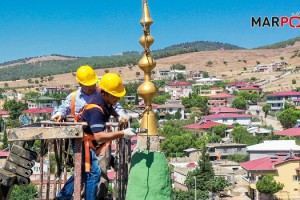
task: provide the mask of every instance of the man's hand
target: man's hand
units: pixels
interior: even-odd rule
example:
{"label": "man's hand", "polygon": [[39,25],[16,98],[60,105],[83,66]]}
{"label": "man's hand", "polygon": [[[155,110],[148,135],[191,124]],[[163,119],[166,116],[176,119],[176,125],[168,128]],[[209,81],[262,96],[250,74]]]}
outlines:
{"label": "man's hand", "polygon": [[136,133],[132,130],[135,130],[131,128],[127,128],[123,130],[124,134],[124,138],[126,139],[130,139],[135,136],[136,136]]}
{"label": "man's hand", "polygon": [[60,112],[57,112],[57,113],[53,115],[50,119],[52,121],[61,122],[62,120],[62,116]]}

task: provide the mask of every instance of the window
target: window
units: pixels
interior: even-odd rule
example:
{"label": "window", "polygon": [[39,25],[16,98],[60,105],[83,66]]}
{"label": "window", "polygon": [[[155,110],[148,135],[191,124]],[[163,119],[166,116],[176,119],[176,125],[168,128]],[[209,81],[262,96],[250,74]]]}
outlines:
{"label": "window", "polygon": [[222,119],[223,122],[227,122],[227,119],[225,118]]}
{"label": "window", "polygon": [[236,122],[237,120],[237,118],[233,118],[233,122]]}
{"label": "window", "polygon": [[300,182],[300,176],[294,175],[293,176],[293,181]]}

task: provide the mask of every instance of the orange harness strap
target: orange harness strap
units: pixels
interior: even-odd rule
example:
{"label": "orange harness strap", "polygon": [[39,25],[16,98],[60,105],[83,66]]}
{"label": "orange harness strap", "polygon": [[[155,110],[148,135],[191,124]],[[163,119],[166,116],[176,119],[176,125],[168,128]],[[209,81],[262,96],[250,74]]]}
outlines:
{"label": "orange harness strap", "polygon": [[[111,141],[108,141],[106,142],[102,145],[98,147],[95,147],[92,141],[95,139],[94,136],[95,135],[86,134],[85,132],[84,137],[84,141],[85,159],[85,172],[90,172],[91,167],[90,156],[90,148],[95,151],[96,155],[98,155],[107,149],[111,143]],[[89,104],[85,106],[84,110],[89,109],[95,108],[96,107],[101,110],[102,113],[104,113],[102,107],[99,106],[95,104]]]}

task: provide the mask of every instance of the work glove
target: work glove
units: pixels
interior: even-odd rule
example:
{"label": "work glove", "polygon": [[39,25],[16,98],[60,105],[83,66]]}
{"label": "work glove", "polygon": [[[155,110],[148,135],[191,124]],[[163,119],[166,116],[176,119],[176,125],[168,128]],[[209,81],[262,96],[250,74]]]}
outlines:
{"label": "work glove", "polygon": [[120,115],[118,118],[118,122],[121,124],[127,124],[129,121],[129,116],[127,115]]}
{"label": "work glove", "polygon": [[52,121],[61,122],[62,120],[62,114],[59,112],[57,112],[57,113],[52,116],[51,116],[50,120]]}
{"label": "work glove", "polygon": [[124,134],[124,138],[126,139],[130,139],[135,136],[136,136],[136,132],[135,134],[134,129],[130,128],[127,128],[123,130]]}

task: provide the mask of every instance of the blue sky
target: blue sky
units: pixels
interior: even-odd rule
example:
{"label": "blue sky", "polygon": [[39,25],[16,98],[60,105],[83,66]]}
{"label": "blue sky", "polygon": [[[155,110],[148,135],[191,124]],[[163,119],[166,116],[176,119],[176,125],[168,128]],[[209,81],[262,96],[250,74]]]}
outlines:
{"label": "blue sky", "polygon": [[[25,0],[0,0],[0,63],[22,58],[56,54],[75,56],[97,56],[118,54],[124,51],[142,51],[142,47],[138,44],[138,40],[142,34],[142,28],[139,22],[142,15],[142,0],[72,0]],[[300,36],[300,28],[293,29],[287,26],[283,28],[267,28],[251,27],[251,17],[265,16],[272,17],[290,16],[300,11],[300,1],[293,0],[193,0],[148,0],[151,16],[155,23],[151,27],[151,35],[156,39],[151,47],[151,51],[180,43],[198,41],[214,41],[232,44],[247,48],[252,48],[277,42]]]}

